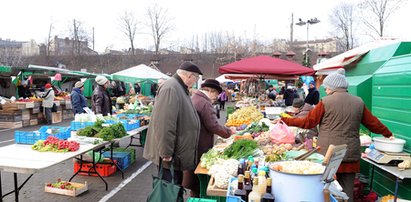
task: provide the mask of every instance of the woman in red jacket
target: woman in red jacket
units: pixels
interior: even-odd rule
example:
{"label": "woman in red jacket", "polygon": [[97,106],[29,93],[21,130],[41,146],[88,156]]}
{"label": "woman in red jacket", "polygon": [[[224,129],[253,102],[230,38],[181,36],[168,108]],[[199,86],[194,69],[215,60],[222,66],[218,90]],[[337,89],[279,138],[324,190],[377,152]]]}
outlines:
{"label": "woman in red jacket", "polygon": [[305,118],[281,118],[288,126],[295,126],[306,129],[314,127],[319,124],[319,128],[318,145],[322,148],[320,153],[325,154],[330,144],[337,145],[347,144],[347,152],[337,172],[337,180],[343,188],[343,191],[350,197],[349,202],[353,201],[353,193],[355,174],[360,171],[360,163],[361,151],[359,135],[360,124],[362,124],[374,133],[381,134],[386,137],[393,137],[392,132],[374,116],[367,108],[361,98],[349,94],[347,90],[349,84],[346,79],[344,69],[338,69],[336,72],[329,75],[323,80],[323,85],[327,94]]}

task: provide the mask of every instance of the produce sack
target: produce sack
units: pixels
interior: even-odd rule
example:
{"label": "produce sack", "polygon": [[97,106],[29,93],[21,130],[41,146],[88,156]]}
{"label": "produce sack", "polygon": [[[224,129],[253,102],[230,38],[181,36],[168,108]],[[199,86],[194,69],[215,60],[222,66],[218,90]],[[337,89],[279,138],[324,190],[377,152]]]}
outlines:
{"label": "produce sack", "polygon": [[158,177],[153,176],[153,190],[150,194],[147,199],[147,202],[161,202],[165,201],[176,202],[183,202],[184,200],[183,196],[184,194],[184,188],[174,182],[174,167],[172,161],[171,164],[170,169],[172,182],[168,182],[167,180],[162,180],[163,173],[162,160],[160,160],[159,171]]}
{"label": "produce sack", "polygon": [[273,128],[271,131],[271,138],[273,143],[280,144],[287,144],[285,143],[294,144],[295,142],[295,137],[291,130],[289,128],[284,122],[280,120],[277,123]]}

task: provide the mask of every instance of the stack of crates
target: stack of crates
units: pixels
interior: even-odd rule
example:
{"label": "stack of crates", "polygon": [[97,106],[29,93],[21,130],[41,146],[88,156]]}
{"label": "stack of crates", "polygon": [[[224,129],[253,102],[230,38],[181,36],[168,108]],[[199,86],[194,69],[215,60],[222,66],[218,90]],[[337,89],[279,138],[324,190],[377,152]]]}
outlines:
{"label": "stack of crates", "polygon": [[[50,126],[43,126],[37,131],[15,131],[15,142],[18,144],[34,144],[36,141],[41,140],[46,140],[48,136],[53,136],[63,140],[68,139],[71,135],[71,131],[70,127]],[[51,129],[52,133],[52,134],[47,133],[47,129]]]}
{"label": "stack of crates", "polygon": [[[114,150],[112,155],[113,160],[117,161],[117,164],[121,170],[124,170],[128,168],[131,163],[131,156],[129,152],[116,152]],[[111,152],[109,151],[107,151],[103,153],[103,156],[106,158],[110,158]]]}

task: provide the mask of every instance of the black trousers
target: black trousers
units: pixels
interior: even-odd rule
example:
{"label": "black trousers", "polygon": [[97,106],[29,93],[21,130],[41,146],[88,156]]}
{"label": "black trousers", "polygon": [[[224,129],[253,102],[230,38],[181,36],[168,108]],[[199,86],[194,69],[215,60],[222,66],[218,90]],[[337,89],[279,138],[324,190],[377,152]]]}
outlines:
{"label": "black trousers", "polygon": [[225,106],[225,101],[219,101],[220,109],[220,110],[224,110]]}

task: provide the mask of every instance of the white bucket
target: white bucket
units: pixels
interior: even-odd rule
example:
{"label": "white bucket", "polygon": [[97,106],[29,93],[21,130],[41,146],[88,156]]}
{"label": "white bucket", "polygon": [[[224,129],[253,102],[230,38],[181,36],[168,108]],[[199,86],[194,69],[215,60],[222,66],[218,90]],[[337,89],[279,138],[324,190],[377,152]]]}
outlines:
{"label": "white bucket", "polygon": [[270,169],[270,176],[272,180],[272,193],[274,196],[276,202],[324,202],[323,190],[324,184],[321,182],[322,178],[322,174],[309,175],[293,174],[276,171]]}

